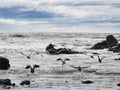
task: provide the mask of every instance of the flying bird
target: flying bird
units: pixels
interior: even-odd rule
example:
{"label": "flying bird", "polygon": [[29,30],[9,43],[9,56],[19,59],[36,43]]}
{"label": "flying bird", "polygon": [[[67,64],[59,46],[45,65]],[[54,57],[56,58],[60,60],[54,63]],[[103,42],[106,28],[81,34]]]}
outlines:
{"label": "flying bird", "polygon": [[30,69],[30,72],[34,74],[35,70],[35,68],[39,68],[41,66],[37,65],[33,65],[33,67],[30,65],[29,65],[24,68],[26,69]]}
{"label": "flying bird", "polygon": [[80,73],[82,70],[80,66],[76,67],[71,65],[69,66],[71,67],[78,70]]}
{"label": "flying bird", "polygon": [[70,65],[70,67],[71,67],[78,70],[80,72],[81,72],[83,68],[87,68],[91,66],[82,67],[80,66],[76,66]]}
{"label": "flying bird", "polygon": [[66,64],[66,61],[70,61],[70,59],[69,58],[65,58],[64,61],[62,58],[58,58],[57,61],[62,61],[62,66]]}
{"label": "flying bird", "polygon": [[107,57],[101,57],[98,55],[96,55],[98,58],[99,63],[102,63],[102,60]]}
{"label": "flying bird", "polygon": [[29,55],[27,55],[22,52],[20,52],[22,55],[26,56],[27,59],[30,59],[33,52],[32,50]]}

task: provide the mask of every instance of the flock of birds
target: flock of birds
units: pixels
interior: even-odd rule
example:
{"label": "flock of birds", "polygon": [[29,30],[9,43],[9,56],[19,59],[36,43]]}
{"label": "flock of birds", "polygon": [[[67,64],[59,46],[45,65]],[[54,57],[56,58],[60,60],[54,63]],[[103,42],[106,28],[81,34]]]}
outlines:
{"label": "flock of birds", "polygon": [[[105,56],[101,56],[101,54],[99,53],[94,52],[90,55],[86,53],[83,53],[83,54],[88,56],[93,59],[97,59],[94,57],[97,57],[98,62],[101,63],[102,63],[103,59],[107,58]],[[33,65],[27,65],[25,68],[25,69],[29,69],[30,71],[30,73],[34,74],[35,73],[35,69],[41,67],[39,65],[35,64]],[[55,60],[61,62],[62,66],[66,65],[67,62],[71,60],[68,58],[58,58]],[[80,66],[69,65],[70,67],[77,70],[77,71],[81,72],[83,68],[87,68],[91,66],[82,67]],[[20,53],[28,59],[31,59],[32,55],[34,51],[32,49],[31,52],[28,54],[24,53],[20,51],[19,53]],[[30,85],[30,81],[28,80],[26,80],[24,81],[19,85]],[[88,80],[86,81],[82,81],[83,85],[85,83],[86,84],[90,84],[94,82],[92,81]],[[44,57],[44,55],[43,55],[38,52],[36,52],[37,55],[41,55],[41,57]],[[118,85],[119,87],[120,85],[120,84]],[[67,81],[66,80],[66,82],[67,82]]]}
{"label": "flock of birds", "polygon": [[[85,53],[83,54],[86,55],[93,59],[94,59],[96,55],[97,58],[99,63],[102,63],[102,60],[107,57],[104,56],[102,57],[101,58],[100,53],[98,53],[94,52],[94,53],[91,54],[93,55],[89,55]],[[36,65],[30,66],[32,65],[28,65],[24,68],[26,69],[30,69],[30,73],[34,73],[33,74],[35,73],[35,69],[40,67],[41,66],[34,64]],[[69,58],[61,59],[63,58],[58,58],[57,61],[62,62],[62,66],[66,65],[66,62],[71,60]],[[88,67],[84,67],[78,66],[68,65],[71,67],[78,70],[80,73],[82,70],[82,68],[88,68],[89,66]],[[19,52],[27,58],[27,59],[31,59],[32,53],[33,55],[33,49],[28,55],[22,52]],[[45,57],[41,54],[40,54],[42,58],[43,57]],[[39,53],[37,52],[36,54],[38,55]]]}

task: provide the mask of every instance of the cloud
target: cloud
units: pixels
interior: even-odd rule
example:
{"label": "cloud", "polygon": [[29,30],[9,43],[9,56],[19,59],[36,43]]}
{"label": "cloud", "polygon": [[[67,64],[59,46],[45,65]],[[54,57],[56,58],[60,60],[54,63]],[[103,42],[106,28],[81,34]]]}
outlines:
{"label": "cloud", "polygon": [[90,31],[105,29],[109,29],[108,32],[112,30],[112,29],[118,31],[118,30],[120,26],[120,1],[118,0],[103,0],[105,1],[97,0],[53,0],[9,0],[1,0],[0,3],[0,23],[1,25],[10,26],[11,30],[15,27],[16,30],[23,29],[27,31],[31,30],[38,31],[50,31],[48,30],[55,31],[70,31],[68,30],[75,31],[79,31],[83,30]]}

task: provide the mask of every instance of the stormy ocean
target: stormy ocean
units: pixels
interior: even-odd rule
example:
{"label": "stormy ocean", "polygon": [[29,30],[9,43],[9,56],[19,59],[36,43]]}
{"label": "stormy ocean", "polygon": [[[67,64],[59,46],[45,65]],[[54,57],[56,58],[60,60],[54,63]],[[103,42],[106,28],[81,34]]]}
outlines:
{"label": "stormy ocean", "polygon": [[[105,39],[107,35],[111,35],[108,33],[100,33],[102,34],[94,33],[0,33],[0,55],[9,59],[10,63],[11,66],[9,70],[0,70],[0,78],[4,79],[5,78],[10,78],[12,82],[16,83],[16,86],[11,88],[10,90],[63,90],[120,90],[120,88],[116,84],[120,82],[120,61],[115,61],[114,59],[120,57],[118,53],[114,53],[110,51],[107,50],[109,49],[96,50],[92,50],[88,49],[90,48],[96,43]],[[69,54],[51,55],[46,52],[45,49],[50,43],[54,44],[56,49],[57,48],[69,48],[73,50],[87,53],[87,55],[83,54]],[[92,53],[100,53],[101,57],[106,57],[101,64],[100,62],[99,64],[97,57],[93,58],[89,58]],[[33,65],[35,64],[40,65],[40,67],[35,69],[35,73],[34,74],[30,73],[30,70],[24,68],[28,65]],[[21,86],[19,85],[22,80],[30,80],[32,85],[28,86]],[[62,66],[61,62],[57,61],[58,57],[63,59],[68,58],[71,60],[66,62],[66,65]],[[91,84],[84,84],[81,82],[85,80],[90,80],[95,82]],[[21,52],[25,54],[30,54],[32,50],[33,52],[30,59],[27,59],[25,55],[21,54]],[[119,41],[120,41],[120,34],[111,34]],[[83,67],[81,72],[80,72],[76,69],[71,67],[71,66],[78,67],[78,66]],[[0,90],[4,90],[4,88],[0,88]]]}

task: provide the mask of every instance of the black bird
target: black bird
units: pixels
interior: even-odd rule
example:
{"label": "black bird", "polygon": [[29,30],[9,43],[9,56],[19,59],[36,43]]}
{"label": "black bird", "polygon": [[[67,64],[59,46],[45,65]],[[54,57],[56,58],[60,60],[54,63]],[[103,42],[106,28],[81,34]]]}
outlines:
{"label": "black bird", "polygon": [[99,63],[102,63],[102,60],[107,57],[101,57],[98,55],[96,55],[98,58]]}
{"label": "black bird", "polygon": [[20,52],[22,55],[26,56],[27,59],[30,59],[33,52],[32,50],[29,55],[27,55],[22,52]]}
{"label": "black bird", "polygon": [[94,54],[89,56],[92,58],[94,58],[95,55],[101,55],[99,53],[94,52],[91,54]]}
{"label": "black bird", "polygon": [[64,61],[62,58],[58,58],[57,61],[62,61],[62,66],[66,64],[66,61],[70,61],[70,59],[69,58],[65,58]]}
{"label": "black bird", "polygon": [[29,65],[24,68],[26,69],[30,69],[30,72],[33,73],[35,72],[35,68],[41,67],[38,65],[33,65],[33,67],[32,67]]}

